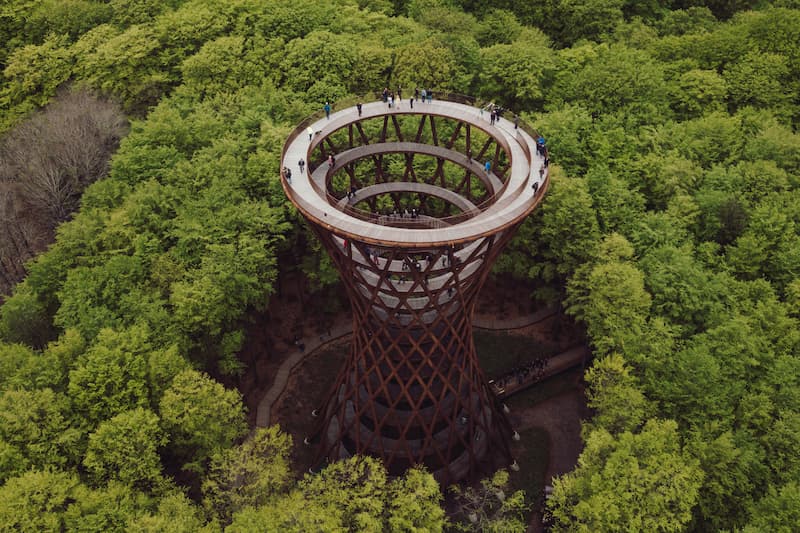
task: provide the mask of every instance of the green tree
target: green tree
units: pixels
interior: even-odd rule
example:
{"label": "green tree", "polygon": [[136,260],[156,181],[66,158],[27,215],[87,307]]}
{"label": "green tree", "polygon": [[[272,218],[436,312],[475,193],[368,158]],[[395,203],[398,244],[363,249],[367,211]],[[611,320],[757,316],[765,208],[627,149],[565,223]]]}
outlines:
{"label": "green tree", "polygon": [[[746,159],[752,161],[763,159],[771,161],[789,173],[791,183],[796,187],[797,179],[791,177],[797,175],[800,170],[800,136],[787,126],[780,124],[774,115],[770,113],[759,112],[752,115],[755,128],[749,127],[754,130],[752,141],[746,143],[743,149],[743,154]],[[743,118],[747,115],[743,111],[738,114]]]}
{"label": "green tree", "polygon": [[219,530],[218,524],[205,524],[201,510],[187,497],[183,493],[176,491],[161,497],[158,501],[157,509],[151,512],[142,513],[132,518],[126,525],[126,530],[135,533],[158,533],[166,531],[177,533],[194,533],[198,532],[211,533]]}
{"label": "green tree", "polygon": [[712,112],[697,119],[674,124],[666,126],[660,138],[666,147],[677,149],[680,154],[686,158],[696,162],[704,168],[709,168],[717,163],[728,163],[740,159],[742,147],[746,143],[741,131],[741,122],[736,118],[723,113],[716,113]]}
{"label": "green tree", "polygon": [[111,14],[111,8],[104,3],[92,0],[68,0],[64,1],[52,0],[45,0],[37,3],[37,9],[32,13],[28,23],[29,27],[39,27],[48,32],[61,35],[67,35],[73,40],[92,28],[109,21]]}
{"label": "green tree", "polygon": [[10,119],[20,116],[48,102],[60,85],[67,81],[72,72],[73,57],[67,46],[66,36],[51,34],[42,44],[36,45],[32,44],[18,49],[11,54],[3,71],[4,82],[0,87],[0,109],[7,111],[18,107],[17,112],[12,112],[9,116],[0,122],[0,131],[5,130],[10,125]]}
{"label": "green tree", "polygon": [[12,344],[0,343],[0,385],[3,389],[7,388],[7,383],[25,366],[27,362],[35,357],[35,352],[28,347],[20,344]]}
{"label": "green tree", "polygon": [[792,409],[779,409],[776,413],[768,412],[766,423],[771,424],[762,439],[763,444],[766,449],[769,460],[769,466],[772,471],[772,479],[779,484],[792,482],[800,478],[800,462],[795,451],[800,444],[800,413]]}
{"label": "green tree", "polygon": [[161,399],[159,412],[163,427],[168,435],[172,447],[186,462],[183,468],[201,472],[205,461],[216,452],[230,447],[234,440],[244,435],[246,429],[241,396],[237,391],[226,389],[206,375],[194,370],[185,370],[175,377],[170,388],[165,391]]}
{"label": "green tree", "polygon": [[47,389],[29,391],[23,390],[6,390],[0,396],[0,441],[5,443],[5,454],[11,454],[21,461],[17,464],[6,464],[7,470],[0,472],[0,477],[5,478],[28,467],[42,469],[50,467],[67,468],[77,463],[81,445],[81,433],[70,426],[68,418],[70,414],[70,404],[63,396]]}
{"label": "green tree", "polygon": [[470,487],[463,489],[455,484],[450,490],[454,493],[456,499],[458,522],[454,524],[455,529],[463,531],[483,531],[488,532],[521,531],[525,529],[524,512],[526,508],[524,491],[516,491],[509,495],[504,494],[509,490],[509,474],[504,470],[499,470],[491,477],[482,480],[480,486],[476,488]]}
{"label": "green tree", "polygon": [[607,168],[594,167],[586,174],[586,180],[596,213],[600,230],[604,233],[617,232],[627,236],[631,234],[645,211],[645,199],[642,194],[634,190],[623,180],[613,175]]}
{"label": "green tree", "polygon": [[794,110],[790,107],[792,100],[791,94],[785,90],[786,84],[790,83],[790,73],[786,58],[781,55],[760,52],[750,52],[737,62],[729,66],[723,74],[728,88],[728,92],[731,103],[737,108],[749,105],[757,107],[764,107],[771,108],[780,115],[785,114],[791,116]]}
{"label": "green tree", "polygon": [[205,506],[209,514],[217,516],[222,524],[228,524],[236,513],[247,507],[258,507],[262,506],[289,487],[291,476],[289,457],[291,446],[291,437],[283,432],[275,425],[268,428],[259,428],[252,436],[237,447],[219,451],[212,455],[207,475],[202,485]]}
{"label": "green tree", "polygon": [[70,270],[59,293],[61,304],[55,316],[55,323],[62,327],[78,329],[85,338],[91,339],[97,336],[102,329],[121,329],[132,326],[140,317],[148,315],[146,309],[155,296],[148,293],[142,283],[146,274],[145,267],[141,257],[122,255],[115,255],[95,266],[81,266]]}
{"label": "green tree", "polygon": [[442,496],[440,488],[435,478],[421,467],[415,467],[407,471],[403,476],[393,479],[388,486],[387,502],[388,512],[388,530],[392,532],[410,532],[423,531],[435,533],[440,533],[446,520],[444,511],[440,505],[442,501]]}
{"label": "green tree", "polygon": [[73,473],[32,470],[20,476],[10,479],[0,488],[0,530],[36,533],[65,530],[64,513],[82,488],[78,477]]}
{"label": "green tree", "polygon": [[158,417],[147,409],[139,408],[121,413],[101,423],[95,431],[89,435],[88,447],[83,462],[97,484],[102,485],[112,480],[116,480],[127,486],[142,490],[153,488],[161,481],[161,467],[158,449],[167,442],[160,429]]}
{"label": "green tree", "polygon": [[316,475],[307,476],[299,486],[306,498],[315,501],[320,506],[340,509],[342,522],[346,530],[383,532],[383,518],[385,510],[385,493],[388,482],[385,468],[378,460],[370,457],[356,456],[330,465]]}
{"label": "green tree", "polygon": [[763,276],[772,281],[781,289],[793,280],[800,265],[800,256],[797,251],[800,242],[794,217],[790,216],[791,210],[782,206],[779,197],[774,197],[759,204],[751,213],[747,229],[727,250],[727,262],[733,272],[744,279],[753,279]]}
{"label": "green tree", "polygon": [[720,417],[709,418],[688,433],[686,449],[698,461],[705,474],[696,511],[696,523],[708,529],[721,530],[732,530],[742,525],[746,519],[747,511],[757,487],[765,479],[765,473],[762,463],[764,458],[759,446],[747,441],[741,433],[735,435],[732,429],[725,429],[729,422]]}
{"label": "green tree", "polygon": [[518,113],[522,110],[541,109],[544,100],[545,87],[550,81],[555,63],[553,52],[549,47],[549,41],[545,35],[533,29],[527,29],[518,41],[508,44],[497,44],[481,50],[481,64],[478,76],[478,85],[483,96],[488,99],[494,99]]}
{"label": "green tree", "polygon": [[42,303],[29,285],[24,282],[16,286],[14,294],[5,300],[0,310],[0,338],[10,342],[19,342],[38,348],[42,347],[55,336],[51,318],[48,314],[46,306]]}
{"label": "green tree", "polygon": [[651,123],[658,123],[659,119],[670,117],[663,67],[644,51],[631,49],[621,45],[600,45],[595,48],[596,56],[585,63],[574,71],[562,72],[551,93],[554,102],[563,101],[578,104],[595,114],[602,114],[620,111],[639,116]]}
{"label": "green tree", "polygon": [[[337,35],[324,30],[316,30],[301,38],[296,39],[288,43],[279,67],[282,76],[281,83],[291,90],[303,92],[311,90],[315,83],[324,80],[331,86],[349,87],[349,83],[357,66],[358,58],[349,38],[344,35]],[[328,97],[331,101],[345,94],[333,94]]]}
{"label": "green tree", "polygon": [[541,209],[542,214],[541,227],[541,241],[545,248],[543,254],[549,261],[540,267],[543,278],[549,280],[570,276],[578,266],[585,263],[592,257],[599,238],[599,229],[595,212],[592,206],[592,200],[588,192],[585,181],[576,179],[567,179],[556,177]]}
{"label": "green tree", "polygon": [[[377,459],[357,456],[329,465],[319,473],[307,475],[289,494],[263,494],[257,498],[268,502],[260,507],[245,507],[236,513],[225,532],[241,532],[257,530],[272,532],[302,532],[312,530],[337,532],[352,531],[386,531],[397,532],[420,531],[442,531],[445,520],[443,510],[440,506],[441,494],[436,480],[421,468],[411,468],[405,475],[388,482],[385,467]],[[285,439],[275,430],[271,435]]]}
{"label": "green tree", "polygon": [[225,533],[248,533],[254,531],[262,531],[268,533],[304,533],[310,531],[322,531],[334,533],[343,533],[356,530],[346,528],[342,523],[342,511],[334,507],[328,507],[316,501],[307,499],[300,490],[294,490],[288,494],[281,496],[273,500],[270,504],[257,508],[248,507],[240,511],[235,515],[231,524],[225,528]]}
{"label": "green tree", "polygon": [[635,431],[648,417],[653,412],[653,407],[645,397],[638,379],[630,373],[630,369],[621,355],[613,353],[595,361],[585,374],[585,379],[588,385],[587,396],[587,405],[596,411],[591,420],[584,425],[583,431],[586,435],[596,428],[601,428],[613,434],[617,434],[626,431]]}
{"label": "green tree", "polygon": [[154,104],[173,80],[164,70],[158,59],[161,46],[157,35],[150,26],[134,25],[124,32],[101,43],[84,57],[81,66],[83,79],[93,87],[114,96],[122,101],[126,110],[135,110],[141,106]]}
{"label": "green tree", "polygon": [[176,346],[172,346],[164,350],[155,350],[150,353],[148,359],[148,380],[150,395],[150,405],[156,408],[159,404],[163,394],[171,384],[175,376],[185,370],[190,369],[190,363],[181,355]]}
{"label": "green tree", "polygon": [[173,7],[180,2],[174,1],[142,0],[125,1],[127,0],[109,0],[108,4],[111,8],[113,13],[112,22],[119,27],[126,27],[135,24],[143,24],[153,20],[166,9]]}
{"label": "green tree", "polygon": [[580,39],[601,40],[608,34],[610,34],[623,19],[623,10],[624,0],[592,0],[588,2],[583,2],[576,0],[556,0],[555,16],[560,24],[561,30],[558,37],[561,43],[570,44]]}
{"label": "green tree", "polygon": [[703,477],[698,462],[682,450],[676,422],[671,421],[649,420],[640,433],[625,432],[616,437],[601,428],[587,435],[586,444],[575,470],[554,480],[554,492],[547,506],[555,522],[553,530],[576,532],[623,530],[660,531],[682,531],[691,520],[691,510],[697,500]]}
{"label": "green tree", "polygon": [[410,0],[408,7],[408,15],[415,20],[436,33],[447,34],[474,34],[478,26],[475,17],[452,6],[447,1],[439,0]]}
{"label": "green tree", "polygon": [[743,529],[743,533],[755,533],[763,531],[768,531],[776,533],[791,533],[800,521],[800,488],[796,482],[792,482],[778,488],[769,487],[767,494],[756,503],[753,507],[750,521],[747,526]]}
{"label": "green tree", "polygon": [[593,160],[593,148],[589,142],[595,127],[590,113],[586,108],[579,105],[566,104],[545,114],[534,116],[532,122],[546,138],[548,149],[553,160],[563,169],[565,174],[569,176],[580,176],[585,174]]}
{"label": "green tree", "polygon": [[[567,300],[568,312],[585,323],[592,343],[599,354],[607,354],[616,350],[625,353],[625,345],[627,341],[641,334],[644,329],[651,308],[651,298],[644,286],[644,274],[622,256],[621,260],[609,254],[609,250],[622,250],[626,253],[633,253],[625,239],[605,242],[601,249],[601,260],[592,266],[588,265],[578,271],[567,287]],[[609,259],[603,260],[604,255]]]}
{"label": "green tree", "polygon": [[73,415],[78,423],[90,429],[102,421],[121,413],[139,407],[147,407],[149,400],[147,381],[147,353],[150,348],[146,331],[142,328],[133,328],[120,332],[107,329],[101,331],[95,344],[83,355],[69,375],[68,394],[73,404]]}
{"label": "green tree", "polygon": [[715,70],[692,69],[680,75],[673,85],[671,97],[673,108],[680,119],[692,119],[709,112],[722,111],[728,94],[727,83]]}
{"label": "green tree", "polygon": [[517,19],[513,12],[503,9],[491,9],[479,19],[479,24],[476,35],[477,40],[482,47],[486,47],[498,44],[509,44],[515,41],[523,31],[523,27]]}
{"label": "green tree", "polygon": [[243,35],[259,35],[275,37],[279,37],[287,41],[305,36],[316,30],[327,28],[339,17],[344,10],[338,9],[332,9],[326,5],[322,5],[312,0],[277,0],[268,4],[256,2],[246,2],[236,16],[234,29],[235,33]]}
{"label": "green tree", "polygon": [[392,72],[392,80],[399,86],[405,88],[408,94],[417,86],[429,89],[444,90],[455,90],[454,81],[460,74],[457,60],[452,51],[437,39],[431,38],[419,42],[406,44],[397,50],[394,68]]}
{"label": "green tree", "polygon": [[729,245],[738,238],[746,228],[748,216],[748,210],[744,203],[733,194],[710,187],[704,187],[695,195],[694,199],[700,209],[700,213],[694,233],[699,240],[714,241],[722,245]]}
{"label": "green tree", "polygon": [[722,310],[725,300],[725,288],[720,282],[693,259],[693,250],[688,246],[681,247],[663,246],[649,251],[639,263],[646,276],[646,284],[648,291],[653,296],[652,307],[653,311],[677,324],[682,324],[691,330],[698,330],[710,323]]}
{"label": "green tree", "polygon": [[152,504],[152,500],[145,494],[137,492],[130,487],[117,482],[112,482],[107,485],[97,489],[89,489],[82,486],[76,491],[72,502],[67,509],[63,516],[66,531],[89,531],[93,532],[108,531],[127,531],[127,524]]}
{"label": "green tree", "polygon": [[182,63],[181,68],[184,84],[188,89],[201,95],[226,91],[235,91],[246,85],[259,85],[268,69],[268,65],[264,58],[260,58],[253,50],[248,48],[246,39],[241,36],[223,36],[205,43],[197,53],[189,57]]}

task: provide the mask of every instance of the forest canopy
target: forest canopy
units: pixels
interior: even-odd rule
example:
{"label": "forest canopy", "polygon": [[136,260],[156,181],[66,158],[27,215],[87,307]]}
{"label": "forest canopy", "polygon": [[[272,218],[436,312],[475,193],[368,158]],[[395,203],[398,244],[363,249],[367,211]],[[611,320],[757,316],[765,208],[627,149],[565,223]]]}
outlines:
{"label": "forest canopy", "polygon": [[[248,317],[267,306],[287,255],[320,287],[336,282],[327,261],[283,193],[278,174],[281,147],[295,124],[327,102],[395,87],[427,86],[501,103],[545,134],[552,159],[552,186],[542,206],[524,223],[494,272],[530,282],[537,302],[558,302],[585,327],[595,356],[585,378],[595,416],[584,424],[585,449],[576,469],[557,480],[550,507],[557,531],[792,531],[800,521],[800,137],[800,6],[796,2],[569,0],[526,2],[467,0],[200,0],[180,1],[9,0],[0,6],[0,287],[14,287],[0,310],[0,530],[171,530],[400,531],[442,529],[444,522],[439,491],[429,474],[416,469],[395,480],[370,458],[337,465],[297,482],[289,474],[288,437],[272,427],[249,437],[241,394],[230,386],[247,368],[238,358]],[[74,123],[95,140],[82,166],[66,157],[26,166],[36,151],[52,153],[37,131],[54,132],[87,97],[97,99]],[[61,177],[70,188],[34,194],[59,169],[74,169]],[[54,230],[54,241],[45,252],[22,264],[43,246]]]}

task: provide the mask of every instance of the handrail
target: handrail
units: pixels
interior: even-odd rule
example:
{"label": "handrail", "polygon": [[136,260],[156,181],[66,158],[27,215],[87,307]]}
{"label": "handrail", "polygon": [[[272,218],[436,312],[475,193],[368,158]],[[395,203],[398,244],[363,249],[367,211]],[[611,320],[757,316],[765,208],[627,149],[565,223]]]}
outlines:
{"label": "handrail", "polygon": [[[472,96],[444,91],[434,91],[435,99],[474,106],[485,103],[487,105],[493,102],[487,102],[480,100]],[[325,115],[324,109],[320,109],[305,118],[295,127],[294,132],[285,143],[281,155],[281,161],[283,161],[286,149],[291,143],[300,133],[305,131],[308,126]],[[356,95],[339,100],[331,104],[332,110],[355,106],[358,102],[382,100],[378,92],[373,92],[371,100],[369,93],[360,96]],[[537,130],[529,125],[520,118],[518,125],[537,141],[541,136]]]}

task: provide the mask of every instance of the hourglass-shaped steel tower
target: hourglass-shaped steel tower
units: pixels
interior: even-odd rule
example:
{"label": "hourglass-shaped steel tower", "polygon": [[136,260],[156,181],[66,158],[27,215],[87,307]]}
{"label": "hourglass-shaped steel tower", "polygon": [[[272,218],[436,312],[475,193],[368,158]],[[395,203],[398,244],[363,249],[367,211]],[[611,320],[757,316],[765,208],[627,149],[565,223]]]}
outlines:
{"label": "hourglass-shaped steel tower", "polygon": [[473,341],[471,321],[478,293],[495,259],[523,219],[536,207],[549,183],[545,149],[536,146],[536,136],[506,121],[490,124],[478,108],[456,102],[439,100],[400,109],[378,102],[350,108],[301,124],[288,139],[282,155],[282,183],[289,199],[307,219],[337,267],[351,302],[354,320],[352,350],[331,391],[327,404],[319,410],[319,424],[312,440],[319,444],[318,461],[332,461],[363,453],[382,458],[391,474],[399,474],[414,464],[425,464],[443,485],[485,474],[511,461],[509,443],[511,429],[478,364]]}

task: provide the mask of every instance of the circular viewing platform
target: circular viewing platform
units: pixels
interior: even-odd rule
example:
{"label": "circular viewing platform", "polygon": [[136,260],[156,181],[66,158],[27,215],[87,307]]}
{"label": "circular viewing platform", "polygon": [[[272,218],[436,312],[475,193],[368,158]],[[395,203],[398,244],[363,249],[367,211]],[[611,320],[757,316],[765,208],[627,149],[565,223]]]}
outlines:
{"label": "circular viewing platform", "polygon": [[[287,196],[304,216],[340,236],[378,245],[412,247],[424,247],[463,243],[481,236],[494,234],[518,223],[535,208],[550,183],[545,151],[537,151],[537,135],[504,118],[491,125],[488,112],[462,103],[440,100],[427,103],[417,102],[412,110],[407,100],[391,108],[381,101],[362,104],[361,115],[353,105],[301,125],[292,133],[284,148],[281,167],[290,171],[290,179],[281,179]],[[488,196],[479,206],[453,191],[420,178],[413,180],[387,180],[356,191],[354,200],[360,201],[364,195],[418,192],[434,196],[458,206],[460,213],[454,216],[434,216],[406,217],[402,211],[396,215],[355,208],[350,197],[332,191],[331,177],[357,162],[375,158],[385,154],[410,154],[411,158],[424,155],[459,166],[481,183]],[[401,117],[418,117],[433,124],[436,118],[460,125],[458,129],[493,140],[497,149],[494,153],[473,154],[447,139],[435,139],[436,145],[409,139],[387,141],[393,125],[402,138],[397,120]],[[361,128],[353,135],[354,128],[371,121],[384,124],[379,136],[384,141],[370,142]],[[333,134],[349,130],[351,146],[334,150],[329,141]],[[335,150],[335,162],[331,167],[326,160],[315,162],[314,152],[326,152]],[[484,160],[494,159],[499,150],[504,164],[501,170],[494,164],[487,173]],[[297,163],[302,160],[307,163],[302,167]]]}

